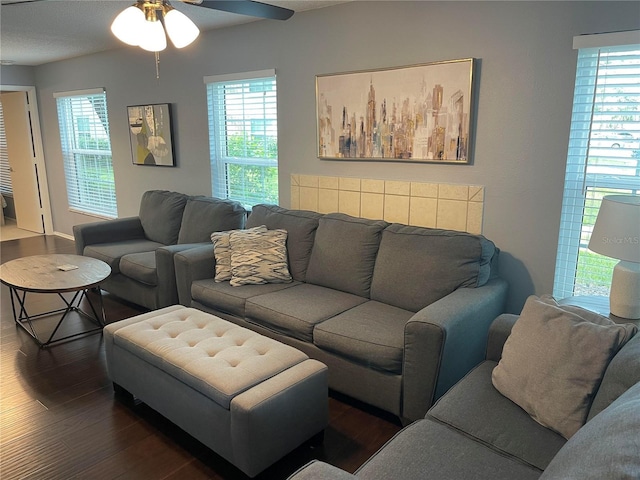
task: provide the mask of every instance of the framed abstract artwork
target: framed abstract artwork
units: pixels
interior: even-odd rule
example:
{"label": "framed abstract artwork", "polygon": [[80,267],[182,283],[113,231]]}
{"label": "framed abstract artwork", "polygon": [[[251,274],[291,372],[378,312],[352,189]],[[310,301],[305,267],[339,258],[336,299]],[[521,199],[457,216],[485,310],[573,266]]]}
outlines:
{"label": "framed abstract artwork", "polygon": [[151,105],[144,105],[128,106],[128,118],[133,164],[140,165],[175,166],[175,158],[174,154],[170,104],[155,104]]}
{"label": "framed abstract artwork", "polygon": [[316,75],[317,150],[319,159],[338,160],[365,160],[470,164],[469,154],[471,138],[472,100],[474,58],[409,66],[321,75]]}

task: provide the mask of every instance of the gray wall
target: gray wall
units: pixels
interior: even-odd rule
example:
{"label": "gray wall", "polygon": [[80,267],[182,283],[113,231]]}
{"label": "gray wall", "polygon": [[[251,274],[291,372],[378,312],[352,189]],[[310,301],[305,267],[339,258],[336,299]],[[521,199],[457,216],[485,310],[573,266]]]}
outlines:
{"label": "gray wall", "polygon": [[5,86],[31,86],[35,85],[35,67],[25,66],[11,65],[13,66],[0,66],[0,85]]}
{"label": "gray wall", "polygon": [[[193,47],[180,52],[170,48],[160,54],[160,80],[156,81],[153,55],[132,47],[36,67],[36,78],[55,231],[71,235],[72,225],[95,220],[68,211],[53,92],[98,87],[106,87],[110,122],[119,216],[136,215],[141,194],[148,189],[168,189],[193,194],[211,194],[204,76],[276,68],[278,81],[280,188],[281,205],[288,206],[290,173],[485,185],[484,233],[502,249],[501,270],[512,286],[507,310],[518,312],[529,294],[551,293],[552,287],[577,53],[572,48],[573,35],[640,28],[640,8],[637,2],[397,2],[357,2],[297,14],[287,22],[262,21],[203,34]],[[406,65],[471,57],[478,58],[474,160],[472,165],[444,165],[321,161],[316,157],[315,75],[328,73]],[[126,105],[172,102],[178,168],[132,166],[127,124]]]}

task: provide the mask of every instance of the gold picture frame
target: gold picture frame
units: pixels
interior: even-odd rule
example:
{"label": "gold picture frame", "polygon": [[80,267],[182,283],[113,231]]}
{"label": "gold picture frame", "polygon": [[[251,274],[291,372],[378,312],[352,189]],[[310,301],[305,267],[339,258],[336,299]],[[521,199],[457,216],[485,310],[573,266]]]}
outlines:
{"label": "gold picture frame", "polygon": [[473,75],[475,59],[469,58],[409,66],[321,75],[316,75],[317,149],[319,159],[353,161],[364,160],[470,164],[471,128],[473,113]]}

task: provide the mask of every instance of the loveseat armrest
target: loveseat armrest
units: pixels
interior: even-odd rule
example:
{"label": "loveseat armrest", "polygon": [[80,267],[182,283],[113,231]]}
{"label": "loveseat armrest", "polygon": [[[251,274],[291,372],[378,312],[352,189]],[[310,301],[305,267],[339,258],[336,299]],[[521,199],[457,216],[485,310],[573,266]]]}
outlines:
{"label": "loveseat armrest", "polygon": [[144,232],[140,218],[136,216],[77,225],[73,225],[73,231],[75,242],[75,247],[77,255],[83,255],[84,248],[88,245],[111,242],[116,242],[134,239],[146,238]]}
{"label": "loveseat armrest", "polygon": [[430,406],[452,386],[476,365],[484,359],[489,326],[494,319],[504,311],[508,287],[507,281],[497,277],[479,288],[460,288],[416,313],[406,324],[403,367],[403,402],[402,419],[411,421],[423,418]]}
{"label": "loveseat armrest", "polygon": [[291,475],[287,480],[350,480],[357,479],[358,477],[338,468],[334,466],[317,460],[314,460],[302,467]]}
{"label": "loveseat armrest", "polygon": [[499,362],[501,358],[503,348],[506,341],[511,332],[512,328],[519,316],[514,314],[501,314],[491,324],[489,329],[486,352],[486,359]]}
{"label": "loveseat armrest", "polygon": [[179,300],[177,292],[177,284],[174,260],[174,256],[178,253],[183,251],[208,245],[205,243],[192,243],[186,244],[169,245],[161,247],[156,250],[156,274],[158,278],[157,287],[157,309],[171,305],[177,304]]}
{"label": "loveseat armrest", "polygon": [[180,304],[190,307],[192,302],[191,291],[191,286],[194,281],[209,278],[213,278],[215,274],[215,260],[213,243],[205,246],[184,250],[179,252],[174,255],[174,263],[177,286],[178,298]]}

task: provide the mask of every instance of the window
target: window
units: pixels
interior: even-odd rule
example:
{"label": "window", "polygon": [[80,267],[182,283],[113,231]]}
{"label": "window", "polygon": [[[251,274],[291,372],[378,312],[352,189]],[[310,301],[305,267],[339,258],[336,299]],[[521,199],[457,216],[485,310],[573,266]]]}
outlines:
{"label": "window", "polygon": [[13,191],[12,188],[10,164],[9,164],[5,129],[4,120],[4,116],[2,108],[2,104],[0,101],[0,193],[8,195],[12,195]]}
{"label": "window", "polygon": [[270,70],[227,76],[204,77],[207,89],[210,149],[213,195],[222,198],[228,198],[239,201],[249,208],[258,203],[278,204],[277,100],[275,71]]}
{"label": "window", "polygon": [[[640,48],[639,44],[610,46],[631,32],[620,34],[591,35],[577,38],[573,44],[579,47],[571,126],[554,284],[554,295],[558,298],[576,295],[608,295],[614,266],[618,260],[591,252],[587,247],[603,195],[613,194],[640,194]],[[592,45],[603,41],[608,46]],[[635,32],[635,43],[640,32]]]}
{"label": "window", "polygon": [[117,217],[115,189],[106,101],[106,95],[102,89],[79,92],[71,92],[56,94],[59,124],[69,206],[71,210],[93,215],[111,218]]}

